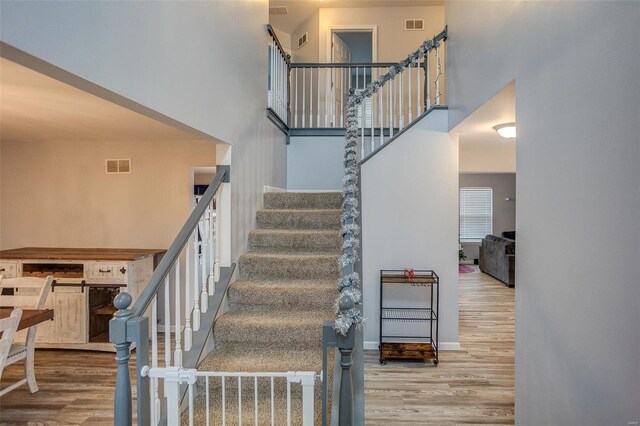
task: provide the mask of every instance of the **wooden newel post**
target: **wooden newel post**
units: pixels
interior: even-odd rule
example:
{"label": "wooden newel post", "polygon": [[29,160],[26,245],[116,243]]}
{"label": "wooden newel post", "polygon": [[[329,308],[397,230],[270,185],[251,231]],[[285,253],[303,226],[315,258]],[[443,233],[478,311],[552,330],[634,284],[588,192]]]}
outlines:
{"label": "wooden newel post", "polygon": [[127,321],[131,316],[131,311],[128,309],[131,304],[132,298],[130,294],[125,292],[121,292],[114,298],[114,305],[118,310],[114,315],[109,324],[109,334],[110,342],[114,343],[116,350],[116,355],[117,371],[114,404],[114,426],[126,426],[132,424],[132,406],[131,383],[129,373],[130,348],[131,342],[127,338],[126,327],[127,329]]}

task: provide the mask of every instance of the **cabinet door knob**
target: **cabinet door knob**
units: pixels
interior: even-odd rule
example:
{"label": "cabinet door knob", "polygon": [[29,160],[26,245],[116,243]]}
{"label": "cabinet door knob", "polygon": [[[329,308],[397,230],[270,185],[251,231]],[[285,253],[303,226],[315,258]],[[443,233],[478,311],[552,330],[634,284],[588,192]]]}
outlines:
{"label": "cabinet door knob", "polygon": [[99,273],[111,273],[111,269],[104,270],[100,269],[99,268]]}
{"label": "cabinet door knob", "polygon": [[126,268],[124,267],[123,266],[120,270],[121,273],[124,274],[126,273]]}
{"label": "cabinet door knob", "polygon": [[3,269],[0,269],[0,272],[4,272],[5,270],[5,268],[1,268]]}

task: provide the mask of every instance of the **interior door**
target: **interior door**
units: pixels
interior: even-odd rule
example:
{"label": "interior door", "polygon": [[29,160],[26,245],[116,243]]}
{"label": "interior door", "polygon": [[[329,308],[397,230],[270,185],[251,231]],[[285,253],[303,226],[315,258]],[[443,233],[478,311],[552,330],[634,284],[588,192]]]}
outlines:
{"label": "interior door", "polygon": [[[348,86],[348,79],[350,79],[350,70],[343,68],[335,68],[332,73],[332,88],[334,103],[334,112],[332,115],[332,127],[344,127],[344,121],[346,113],[343,109],[346,102],[346,88],[343,86]],[[349,47],[336,33],[332,33],[332,63],[351,63],[351,51]]]}

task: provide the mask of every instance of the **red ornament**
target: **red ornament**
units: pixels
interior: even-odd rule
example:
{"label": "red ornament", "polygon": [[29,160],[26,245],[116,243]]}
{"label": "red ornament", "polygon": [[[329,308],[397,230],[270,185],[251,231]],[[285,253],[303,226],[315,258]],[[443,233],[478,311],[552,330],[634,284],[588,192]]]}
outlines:
{"label": "red ornament", "polygon": [[415,274],[415,273],[414,269],[410,268],[406,268],[408,269],[404,269],[404,277],[407,278],[413,278]]}

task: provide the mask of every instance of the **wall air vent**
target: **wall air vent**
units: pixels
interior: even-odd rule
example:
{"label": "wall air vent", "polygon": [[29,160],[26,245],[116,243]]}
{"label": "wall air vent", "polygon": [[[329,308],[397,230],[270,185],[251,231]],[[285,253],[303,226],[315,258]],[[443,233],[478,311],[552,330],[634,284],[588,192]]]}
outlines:
{"label": "wall air vent", "polygon": [[131,174],[131,159],[105,159],[105,174]]}
{"label": "wall air vent", "polygon": [[286,6],[275,6],[269,8],[269,14],[272,15],[286,15],[288,14],[288,10]]}
{"label": "wall air vent", "polygon": [[404,29],[410,31],[419,31],[424,29],[424,21],[421,19],[405,19],[404,23],[405,21]]}
{"label": "wall air vent", "polygon": [[308,41],[308,32],[306,32],[301,36],[299,37],[298,42],[298,48],[300,48],[305,45]]}

